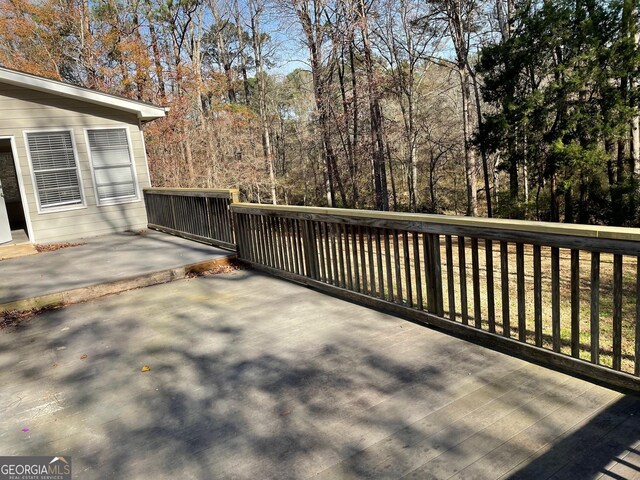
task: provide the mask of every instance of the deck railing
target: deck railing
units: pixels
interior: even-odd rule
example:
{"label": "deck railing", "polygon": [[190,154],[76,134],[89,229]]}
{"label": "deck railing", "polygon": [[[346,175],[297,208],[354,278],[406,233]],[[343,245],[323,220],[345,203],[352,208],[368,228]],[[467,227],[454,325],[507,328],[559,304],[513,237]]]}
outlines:
{"label": "deck railing", "polygon": [[146,188],[144,194],[148,220],[148,227],[157,230],[205,243],[235,250],[235,235],[229,208],[230,204],[238,201],[238,190],[158,188]]}
{"label": "deck railing", "polygon": [[252,266],[379,309],[423,322],[519,356],[622,387],[640,391],[640,287],[638,280],[640,269],[640,229],[570,225],[535,222],[304,207],[234,204],[230,207],[234,217],[239,258]]}

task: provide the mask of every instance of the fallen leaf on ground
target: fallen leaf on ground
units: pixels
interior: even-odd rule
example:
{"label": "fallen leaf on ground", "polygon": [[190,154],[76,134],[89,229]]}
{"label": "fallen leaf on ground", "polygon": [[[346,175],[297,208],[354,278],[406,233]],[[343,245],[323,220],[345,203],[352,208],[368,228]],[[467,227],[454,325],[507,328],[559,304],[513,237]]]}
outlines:
{"label": "fallen leaf on ground", "polygon": [[88,356],[87,354],[82,354],[80,357],[81,360],[83,360],[89,357]]}
{"label": "fallen leaf on ground", "polygon": [[151,367],[147,365],[145,365],[141,368],[141,372],[147,372],[151,370]]}

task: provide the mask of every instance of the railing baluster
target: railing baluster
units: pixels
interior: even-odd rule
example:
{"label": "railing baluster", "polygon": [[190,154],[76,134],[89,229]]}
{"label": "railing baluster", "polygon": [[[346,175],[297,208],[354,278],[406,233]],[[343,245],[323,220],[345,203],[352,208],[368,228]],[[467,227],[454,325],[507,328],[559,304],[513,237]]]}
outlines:
{"label": "railing baluster", "polygon": [[287,251],[287,255],[289,259],[289,268],[292,273],[298,273],[296,265],[296,260],[294,252],[294,240],[293,235],[291,229],[291,223],[289,218],[285,217],[284,216],[283,221],[284,233],[286,237]]}
{"label": "railing baluster", "polygon": [[303,220],[304,247],[306,270],[311,278],[317,280],[319,279],[319,273],[317,249],[317,241],[315,235],[315,230],[313,226],[313,222],[310,220]]}
{"label": "railing baluster", "polygon": [[303,230],[300,219],[295,219],[294,223],[296,243],[297,256],[300,269],[302,275],[310,276],[311,272],[308,270],[308,266],[305,260],[305,255],[303,241]]}
{"label": "railing baluster", "polygon": [[289,254],[291,258],[292,266],[292,270],[294,273],[301,274],[301,270],[297,253],[297,244],[298,238],[297,234],[295,230],[295,220],[287,218],[285,223],[286,225],[287,234],[290,240],[289,245]]}
{"label": "railing baluster", "polygon": [[525,291],[524,253],[524,245],[521,243],[517,243],[516,246],[517,293],[518,329],[518,339],[522,342],[526,342],[526,314]]}
{"label": "railing baluster", "polygon": [[471,238],[472,262],[472,281],[474,301],[474,323],[476,328],[482,328],[482,313],[481,306],[480,283],[479,261],[478,246],[478,239],[474,237]]}
{"label": "railing baluster", "polygon": [[560,330],[560,261],[559,249],[556,247],[551,247],[551,265],[552,289],[551,293],[552,301],[552,347],[555,352],[560,352],[561,347]]}
{"label": "railing baluster", "polygon": [[283,241],[284,254],[286,261],[286,268],[289,273],[294,271],[293,263],[293,259],[291,253],[291,237],[289,232],[287,218],[285,217],[280,217],[281,225],[281,233]]}
{"label": "railing baluster", "polygon": [[368,278],[367,261],[364,240],[365,233],[364,232],[365,227],[357,226],[357,234],[359,242],[360,259],[362,280],[362,293],[369,293],[368,282]]}
{"label": "railing baluster", "polygon": [[495,302],[493,262],[493,242],[489,239],[485,239],[486,269],[487,298],[488,314],[488,328],[490,333],[495,333]]}
{"label": "railing baluster", "polygon": [[613,359],[612,364],[614,370],[621,370],[622,323],[622,264],[623,259],[622,255],[616,254],[614,256],[613,275],[613,328],[612,332],[613,340]]}
{"label": "railing baluster", "polygon": [[423,310],[422,282],[421,263],[419,249],[419,235],[416,231],[412,233],[413,252],[414,272],[416,283],[417,309]]}
{"label": "railing baluster", "polygon": [[579,358],[580,350],[580,286],[579,263],[579,250],[573,249],[571,251],[571,355],[574,357]]}
{"label": "railing baluster", "polygon": [[294,259],[292,253],[292,238],[290,233],[289,224],[289,219],[283,216],[282,221],[282,233],[284,241],[285,249],[285,256],[287,260],[287,271],[291,272],[295,272]]}
{"label": "railing baluster", "polygon": [[377,274],[378,280],[378,295],[381,299],[385,298],[384,291],[384,285],[383,262],[383,256],[381,248],[380,228],[375,228],[376,259]]}
{"label": "railing baluster", "polygon": [[455,322],[456,318],[455,295],[454,278],[453,252],[451,235],[446,235],[445,237],[447,272],[447,283],[449,307],[449,319]]}
{"label": "railing baluster", "polygon": [[431,313],[435,313],[436,309],[435,300],[435,282],[433,276],[433,271],[431,250],[429,238],[429,234],[424,233],[422,234],[424,266],[426,290],[426,296],[427,310]]}
{"label": "railing baluster", "polygon": [[340,272],[338,268],[338,260],[336,244],[335,230],[336,224],[334,223],[329,224],[330,229],[331,245],[332,259],[332,263],[334,275],[334,281],[333,285],[337,286],[341,286],[343,285],[340,280]]}
{"label": "railing baluster", "polygon": [[434,281],[434,289],[436,305],[436,314],[441,317],[444,317],[443,304],[444,304],[443,299],[442,272],[441,263],[440,240],[440,236],[436,234],[429,234],[430,239],[432,260]]}
{"label": "railing baluster", "polygon": [[285,249],[283,242],[284,238],[281,234],[280,225],[280,217],[273,217],[273,225],[274,235],[276,242],[276,247],[278,251],[278,260],[279,268],[283,270],[287,270],[285,263],[284,253]]}
{"label": "railing baluster", "polygon": [[391,254],[389,236],[391,232],[387,229],[383,230],[384,237],[385,265],[386,269],[385,273],[386,281],[386,296],[388,301],[393,302],[394,295],[393,290],[393,276],[391,264]]}
{"label": "railing baluster", "polygon": [[172,196],[168,198],[170,198],[170,205],[172,214],[170,223],[168,226],[174,230],[178,230],[177,226],[176,209],[175,203],[176,201],[176,197]]}
{"label": "railing baluster", "polygon": [[533,272],[534,288],[534,329],[535,345],[541,347],[543,342],[542,327],[542,280],[541,257],[541,249],[540,245],[533,245],[533,266],[534,274]]}
{"label": "railing baluster", "polygon": [[402,284],[401,267],[399,247],[399,237],[398,232],[395,228],[392,232],[395,269],[396,295],[395,303],[403,303],[403,291]]}
{"label": "railing baluster", "polygon": [[280,269],[278,253],[279,250],[277,242],[277,238],[275,234],[274,222],[275,218],[271,215],[267,217],[267,226],[270,243],[270,250],[272,257],[272,264],[274,268]]}
{"label": "railing baluster", "polygon": [[590,344],[591,362],[595,364],[599,364],[599,343],[600,321],[600,302],[599,298],[600,280],[600,252],[592,252],[591,257],[591,273],[590,286],[591,290],[590,301]]}
{"label": "railing baluster", "polygon": [[411,264],[409,248],[408,235],[408,231],[402,231],[402,245],[404,265],[405,276],[406,294],[406,300],[407,306],[411,308],[413,307],[413,303],[411,269]]}
{"label": "railing baluster", "polygon": [[[374,257],[372,235],[372,230],[370,227],[366,227],[367,237],[367,250],[369,270],[369,279],[370,295],[377,296],[376,287],[376,268],[374,264]],[[376,257],[380,257],[379,256],[376,252]],[[376,259],[380,260],[379,258]]]}
{"label": "railing baluster", "polygon": [[327,278],[327,282],[333,285],[335,281],[335,276],[336,272],[333,268],[330,244],[329,227],[328,222],[323,222],[321,223],[323,230],[326,264]]}
{"label": "railing baluster", "polygon": [[356,292],[360,292],[360,277],[359,258],[357,248],[358,243],[357,239],[356,226],[350,226],[351,237],[352,257],[353,266],[354,288]]}
{"label": "railing baluster", "polygon": [[461,317],[463,325],[468,325],[468,314],[467,291],[466,261],[466,255],[465,238],[462,236],[458,236],[458,240],[459,272],[461,307]]}
{"label": "railing baluster", "polygon": [[245,249],[245,245],[244,232],[247,230],[241,225],[242,219],[236,218],[235,222],[238,227],[240,232],[241,232],[237,239],[237,252],[238,258],[247,258],[247,253]]}
{"label": "railing baluster", "polygon": [[348,224],[342,224],[342,233],[344,240],[344,249],[346,260],[347,284],[347,288],[352,291],[353,289],[352,264],[350,246],[350,229]]}
{"label": "railing baluster", "polygon": [[263,234],[263,228],[262,224],[264,217],[260,215],[260,216],[256,215],[254,218],[255,224],[256,235],[259,241],[258,249],[259,253],[259,259],[261,263],[267,264],[265,238]]}
{"label": "railing baluster", "polygon": [[265,262],[268,266],[273,268],[273,263],[271,260],[271,237],[269,234],[269,230],[268,225],[269,217],[265,215],[260,215],[260,232],[264,240],[264,258]]}
{"label": "railing baluster", "polygon": [[340,285],[342,288],[346,288],[347,284],[347,280],[345,270],[345,262],[343,253],[342,232],[342,225],[338,223],[339,224],[335,224],[335,228],[337,232],[337,236],[336,238],[338,249],[338,256],[340,267],[340,276],[341,280]]}
{"label": "railing baluster", "polygon": [[248,215],[250,232],[251,252],[253,262],[260,262],[259,245],[259,241],[257,228],[256,223],[256,215]]}
{"label": "railing baluster", "polygon": [[326,270],[324,250],[323,234],[322,229],[323,224],[321,223],[314,222],[314,230],[316,234],[316,241],[318,242],[317,249],[319,259],[319,263],[320,281],[326,282],[328,276]]}

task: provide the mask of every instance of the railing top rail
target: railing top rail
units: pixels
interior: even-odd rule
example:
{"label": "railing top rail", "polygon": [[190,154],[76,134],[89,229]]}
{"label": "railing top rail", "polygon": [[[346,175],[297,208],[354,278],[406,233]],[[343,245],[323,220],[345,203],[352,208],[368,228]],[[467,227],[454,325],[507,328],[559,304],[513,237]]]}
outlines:
{"label": "railing top rail", "polygon": [[197,196],[205,196],[231,198],[237,198],[239,191],[238,189],[219,189],[197,188],[184,188],[162,187],[149,187],[142,189],[147,193],[155,194],[172,195]]}
{"label": "railing top rail", "polygon": [[372,222],[378,221],[416,223],[453,226],[483,229],[492,229],[516,232],[524,232],[537,234],[558,235],[613,240],[640,241],[640,228],[569,224],[521,220],[471,217],[431,214],[404,213],[336,208],[274,205],[245,203],[234,203],[231,208],[240,211],[247,211],[252,210],[258,213],[287,213],[314,216],[329,216],[356,219]]}

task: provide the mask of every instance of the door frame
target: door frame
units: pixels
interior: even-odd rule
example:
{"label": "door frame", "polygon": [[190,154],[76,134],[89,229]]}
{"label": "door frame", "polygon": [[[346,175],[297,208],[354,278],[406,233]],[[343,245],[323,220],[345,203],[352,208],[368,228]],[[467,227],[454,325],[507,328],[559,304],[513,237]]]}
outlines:
{"label": "door frame", "polygon": [[35,238],[31,221],[25,189],[18,155],[15,136],[11,135],[12,136],[0,136],[0,140],[9,140],[11,147],[11,151],[16,174],[18,181],[18,185],[20,193],[22,208],[24,213],[27,230],[27,234],[31,243],[35,243]]}

